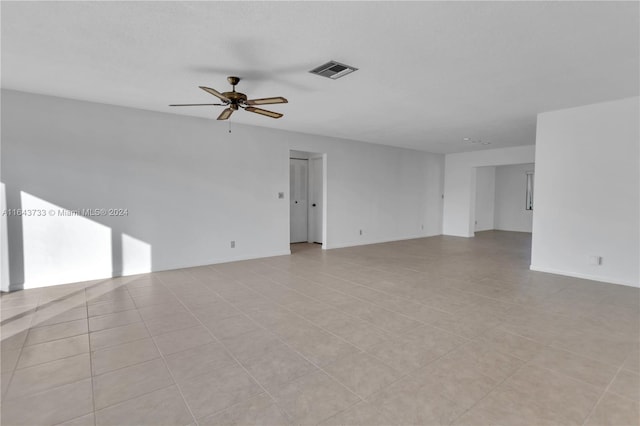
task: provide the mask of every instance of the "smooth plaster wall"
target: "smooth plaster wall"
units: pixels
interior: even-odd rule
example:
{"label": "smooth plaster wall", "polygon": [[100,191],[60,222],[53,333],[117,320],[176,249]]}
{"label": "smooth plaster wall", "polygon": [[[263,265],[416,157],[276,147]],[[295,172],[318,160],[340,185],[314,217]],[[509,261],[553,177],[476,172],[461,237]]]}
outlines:
{"label": "smooth plaster wall", "polygon": [[[640,118],[639,97],[625,99],[539,114],[537,123],[536,166],[534,201],[532,256],[531,269],[639,287],[640,243],[640,133]],[[602,256],[602,265],[590,264],[590,256]]]}
{"label": "smooth plaster wall", "polygon": [[[523,164],[521,165],[500,166],[495,168],[495,229],[507,231],[525,232],[532,233],[533,210],[525,210],[526,186],[526,171],[534,171],[534,164]],[[534,185],[534,209],[535,207],[535,197],[536,189]]]}
{"label": "smooth plaster wall", "polygon": [[[444,156],[386,146],[235,124],[230,135],[224,122],[2,90],[2,182],[6,185],[7,207],[57,212],[52,216],[7,218],[11,283],[16,287],[31,287],[102,278],[108,276],[162,270],[289,253],[289,150],[326,153],[326,247],[331,248],[441,234]],[[93,209],[128,208],[127,216],[58,216],[57,209]],[[285,192],[285,199],[278,199],[278,192]],[[230,240],[236,241],[236,248],[230,249]]]}
{"label": "smooth plaster wall", "polygon": [[[9,291],[9,286],[10,282],[9,275],[9,264],[8,241],[6,237],[8,229],[7,226],[7,216],[3,215],[0,219],[0,235],[2,236],[0,239],[0,291]],[[3,212],[6,211],[6,206],[5,185],[0,182],[0,208]]]}
{"label": "smooth plaster wall", "polygon": [[475,214],[475,231],[482,231],[494,229],[496,177],[496,167],[479,167],[476,171],[476,191]]}
{"label": "smooth plaster wall", "polygon": [[534,163],[535,145],[524,146],[450,154],[445,156],[445,171],[443,221],[443,234],[455,236],[470,237],[474,235],[475,206],[476,198],[476,172],[478,167],[507,165],[512,164]]}

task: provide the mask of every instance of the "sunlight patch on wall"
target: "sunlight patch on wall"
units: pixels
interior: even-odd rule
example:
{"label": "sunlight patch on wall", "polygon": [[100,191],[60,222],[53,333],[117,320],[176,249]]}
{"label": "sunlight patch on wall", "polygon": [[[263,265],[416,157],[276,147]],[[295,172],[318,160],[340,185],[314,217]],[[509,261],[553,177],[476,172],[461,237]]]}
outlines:
{"label": "sunlight patch on wall", "polygon": [[111,232],[110,228],[81,215],[48,202],[25,192],[21,192],[21,204],[23,212],[30,212],[22,216],[24,257],[25,289],[110,277],[112,273],[112,261]]}
{"label": "sunlight patch on wall", "polygon": [[151,272],[151,245],[126,234],[122,234],[122,263],[123,261],[122,275],[130,275]]}

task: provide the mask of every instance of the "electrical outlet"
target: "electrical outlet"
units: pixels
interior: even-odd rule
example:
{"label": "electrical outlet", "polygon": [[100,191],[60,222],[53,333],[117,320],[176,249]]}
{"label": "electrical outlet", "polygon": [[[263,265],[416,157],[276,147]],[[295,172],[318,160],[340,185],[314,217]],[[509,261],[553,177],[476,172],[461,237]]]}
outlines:
{"label": "electrical outlet", "polygon": [[278,198],[280,199],[284,199],[284,192],[279,192],[278,194]]}
{"label": "electrical outlet", "polygon": [[359,233],[359,235],[363,235],[363,232],[360,228]]}
{"label": "electrical outlet", "polygon": [[230,248],[235,248],[236,244],[236,243],[235,241],[231,241],[230,244]]}
{"label": "electrical outlet", "polygon": [[421,228],[421,230],[424,230],[424,226],[422,223]]}
{"label": "electrical outlet", "polygon": [[598,266],[602,265],[602,257],[600,256],[590,256],[589,259],[589,264],[592,265]]}

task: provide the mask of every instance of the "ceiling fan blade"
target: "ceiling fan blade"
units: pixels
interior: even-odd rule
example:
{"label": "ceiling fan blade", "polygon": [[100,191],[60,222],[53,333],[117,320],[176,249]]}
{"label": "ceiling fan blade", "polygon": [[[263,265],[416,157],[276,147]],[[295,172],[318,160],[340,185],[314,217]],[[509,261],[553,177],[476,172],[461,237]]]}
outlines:
{"label": "ceiling fan blade", "polygon": [[246,107],[245,110],[248,111],[267,116],[273,118],[279,118],[283,116],[283,114],[278,113],[258,108],[252,107]]}
{"label": "ceiling fan blade", "polygon": [[199,88],[217,97],[226,103],[230,103],[230,100],[221,93],[214,89],[208,87],[200,86],[199,87]]}
{"label": "ceiling fan blade", "polygon": [[263,98],[259,99],[247,100],[246,103],[248,105],[262,105],[269,104],[288,103],[287,99],[283,97],[271,97],[269,98]]}
{"label": "ceiling fan blade", "polygon": [[233,111],[231,108],[226,108],[226,109],[222,111],[222,112],[217,118],[217,120],[226,120],[232,115]]}
{"label": "ceiling fan blade", "polygon": [[222,106],[227,104],[213,103],[211,104],[170,104],[169,106],[173,107],[178,106]]}

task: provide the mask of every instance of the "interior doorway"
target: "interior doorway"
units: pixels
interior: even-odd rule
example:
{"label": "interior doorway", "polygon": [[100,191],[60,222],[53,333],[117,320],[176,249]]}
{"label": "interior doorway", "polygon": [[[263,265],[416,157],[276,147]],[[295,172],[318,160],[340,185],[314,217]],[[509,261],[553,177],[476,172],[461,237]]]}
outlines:
{"label": "interior doorway", "polygon": [[471,228],[476,232],[491,230],[495,230],[531,233],[533,220],[533,183],[535,165],[532,163],[475,167],[475,192],[472,205],[472,217],[474,221]]}
{"label": "interior doorway", "polygon": [[289,163],[290,179],[290,243],[313,243],[325,245],[325,201],[326,197],[325,188],[325,167],[326,155],[321,153],[315,153],[291,150]]}
{"label": "interior doorway", "polygon": [[308,213],[308,159],[296,158],[290,158],[290,243],[294,243],[307,242],[309,222]]}

